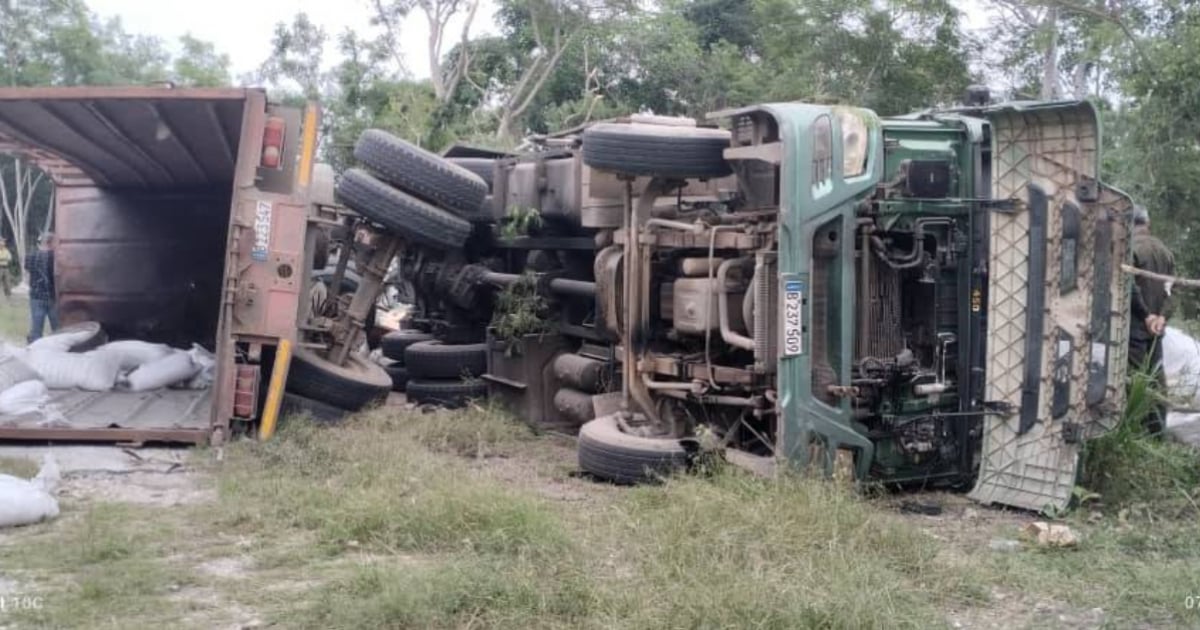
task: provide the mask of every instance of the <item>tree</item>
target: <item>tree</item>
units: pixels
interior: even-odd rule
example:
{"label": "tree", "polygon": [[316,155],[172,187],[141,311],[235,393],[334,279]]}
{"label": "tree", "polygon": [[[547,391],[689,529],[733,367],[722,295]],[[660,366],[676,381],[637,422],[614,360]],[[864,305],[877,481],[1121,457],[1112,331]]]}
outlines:
{"label": "tree", "polygon": [[[259,69],[258,78],[263,81],[273,83],[289,90],[293,100],[317,99],[321,96],[324,79],[322,67],[324,47],[328,37],[324,29],[313,23],[304,12],[295,15],[290,25],[282,22],[277,24],[272,39],[272,53]],[[298,97],[293,90],[297,88],[299,92]]]}
{"label": "tree", "polygon": [[21,268],[24,269],[25,256],[33,230],[37,225],[29,211],[34,207],[34,202],[49,191],[49,182],[42,171],[31,166],[22,158],[10,159],[7,164],[0,163],[0,200],[5,218],[11,228],[12,238]]}
{"label": "tree", "polygon": [[[444,104],[452,99],[460,82],[468,71],[471,59],[470,48],[470,31],[479,6],[479,0],[373,0],[374,14],[372,23],[384,28],[382,41],[400,68],[405,65],[399,46],[402,19],[415,7],[425,14],[429,31],[427,45],[430,81],[437,101]],[[458,42],[459,54],[451,58],[448,66],[443,63],[446,51],[447,32],[451,21],[462,16],[463,23]]]}
{"label": "tree", "polygon": [[181,54],[173,61],[173,79],[177,84],[187,87],[215,87],[230,85],[230,59],[227,54],[219,53],[211,42],[202,41],[188,34],[180,38]]}

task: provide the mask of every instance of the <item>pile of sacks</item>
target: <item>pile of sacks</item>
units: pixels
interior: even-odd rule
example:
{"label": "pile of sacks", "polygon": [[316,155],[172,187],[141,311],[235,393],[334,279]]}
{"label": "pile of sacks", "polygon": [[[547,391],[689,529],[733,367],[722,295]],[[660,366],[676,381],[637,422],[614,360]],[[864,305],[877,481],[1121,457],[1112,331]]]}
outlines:
{"label": "pile of sacks", "polygon": [[6,345],[0,353],[0,415],[28,413],[45,405],[48,390],[73,389],[99,392],[116,390],[142,392],[169,387],[200,390],[210,388],[215,376],[215,357],[197,344],[190,350],[176,349],[166,345],[133,340],[114,341],[85,352],[71,352],[73,348],[95,335],[95,331],[85,330],[76,332],[64,332],[39,339],[25,348]]}

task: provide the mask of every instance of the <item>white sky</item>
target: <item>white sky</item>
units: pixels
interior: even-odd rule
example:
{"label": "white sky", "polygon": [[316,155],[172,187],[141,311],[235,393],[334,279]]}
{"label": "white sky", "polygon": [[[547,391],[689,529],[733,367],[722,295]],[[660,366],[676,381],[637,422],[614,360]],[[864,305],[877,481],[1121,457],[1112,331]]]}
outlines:
{"label": "white sky", "polygon": [[[330,39],[324,60],[327,65],[336,61],[335,37],[348,27],[364,34],[370,33],[371,0],[205,0],[185,2],[181,0],[88,0],[89,6],[103,17],[119,16],[128,32],[158,36],[174,47],[180,36],[189,33],[200,39],[213,42],[218,51],[230,56],[234,81],[258,68],[270,53],[270,41],[277,22],[289,22],[296,13],[305,12],[314,23],[324,28]],[[414,11],[403,24],[403,45],[407,71],[415,78],[428,77],[427,23],[422,13]],[[483,0],[472,27],[472,35],[499,32],[494,22],[496,6],[493,0]],[[978,0],[956,0],[966,15],[965,26],[973,30],[986,25],[986,14]],[[456,39],[461,33],[461,21],[451,23],[449,37]],[[445,51],[454,44],[448,41]]]}
{"label": "white sky", "polygon": [[[312,22],[325,29],[329,39],[324,60],[328,65],[336,60],[336,37],[347,27],[364,34],[372,32],[370,0],[205,0],[184,2],[180,0],[88,0],[89,7],[103,18],[120,17],[127,32],[156,36],[175,46],[179,37],[188,33],[199,39],[213,42],[219,52],[230,56],[234,81],[254,70],[269,56],[272,35],[277,22],[290,22],[295,14],[305,11]],[[403,44],[407,70],[414,78],[428,77],[428,27],[424,14],[414,11],[403,24]],[[495,4],[489,0],[483,0],[472,27],[472,34],[497,33],[494,24]],[[461,34],[461,21],[451,23],[451,37],[455,39]],[[443,49],[447,51],[454,45],[451,40]]]}

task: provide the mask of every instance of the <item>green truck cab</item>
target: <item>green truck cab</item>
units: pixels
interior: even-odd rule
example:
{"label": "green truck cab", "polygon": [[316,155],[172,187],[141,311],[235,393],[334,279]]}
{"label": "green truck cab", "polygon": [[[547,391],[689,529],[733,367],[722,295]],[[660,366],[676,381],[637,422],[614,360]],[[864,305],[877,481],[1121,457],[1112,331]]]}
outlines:
{"label": "green truck cab", "polygon": [[1098,182],[1100,134],[1095,110],[1088,103],[1020,103],[881,119],[867,110],[795,104],[768,105],[722,113],[735,133],[726,155],[740,175],[759,169],[762,155],[778,156],[778,316],[779,324],[777,453],[803,468],[814,458],[829,471],[839,449],[852,453],[858,478],[897,483],[974,482],[973,498],[1027,508],[1064,507],[1071,497],[1081,442],[1108,429],[1123,401],[1128,285],[1117,271],[1127,255],[1129,198]]}

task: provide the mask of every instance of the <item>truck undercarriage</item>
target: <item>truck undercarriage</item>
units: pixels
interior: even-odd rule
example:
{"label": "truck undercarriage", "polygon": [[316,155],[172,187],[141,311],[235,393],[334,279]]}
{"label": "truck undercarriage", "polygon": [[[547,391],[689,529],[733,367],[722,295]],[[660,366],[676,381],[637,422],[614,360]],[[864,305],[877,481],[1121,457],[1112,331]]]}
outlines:
{"label": "truck undercarriage", "polygon": [[863,109],[795,104],[764,105],[713,114],[720,127],[654,117],[634,117],[535,140],[531,152],[493,156],[487,208],[460,248],[401,245],[399,275],[417,299],[416,323],[448,344],[486,343],[489,393],[534,425],[579,432],[581,469],[619,483],[647,480],[685,465],[701,450],[718,450],[741,462],[787,462],[799,469],[851,468],[858,479],[897,485],[975,486],[972,497],[1032,509],[1066,506],[1073,485],[1080,444],[1109,427],[1122,401],[1128,286],[1115,269],[1125,258],[1129,199],[1097,180],[1098,134],[1095,112],[1085,103],[987,105],[883,120]]}

